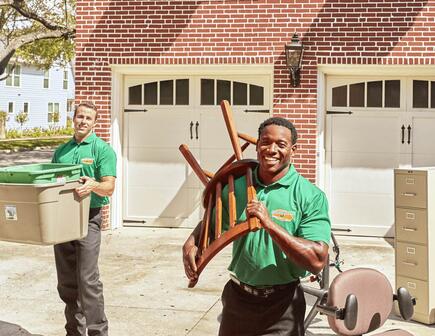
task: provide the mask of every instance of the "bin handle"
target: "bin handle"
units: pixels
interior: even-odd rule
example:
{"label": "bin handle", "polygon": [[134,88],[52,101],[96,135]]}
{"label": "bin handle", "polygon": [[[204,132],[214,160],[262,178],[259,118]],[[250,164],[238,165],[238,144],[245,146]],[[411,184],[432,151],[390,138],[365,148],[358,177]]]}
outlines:
{"label": "bin handle", "polygon": [[[39,188],[49,187],[53,187],[62,186],[66,184],[68,182],[64,181],[60,181],[60,182],[51,183],[41,184],[17,183],[0,183],[1,186],[20,186],[27,185],[27,186],[31,185],[35,187],[41,187]],[[77,182],[75,181],[68,181],[71,182]]]}

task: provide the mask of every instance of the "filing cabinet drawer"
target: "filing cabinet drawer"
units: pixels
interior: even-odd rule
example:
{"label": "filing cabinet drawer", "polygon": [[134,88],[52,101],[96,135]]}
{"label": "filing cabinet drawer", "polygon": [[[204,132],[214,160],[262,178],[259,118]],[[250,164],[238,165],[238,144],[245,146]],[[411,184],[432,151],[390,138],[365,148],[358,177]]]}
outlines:
{"label": "filing cabinet drawer", "polygon": [[408,243],[397,242],[396,251],[396,272],[401,275],[419,279],[424,280],[428,280],[428,261],[427,256],[428,250],[426,246],[422,246]]}
{"label": "filing cabinet drawer", "polygon": [[397,276],[396,281],[396,289],[400,287],[404,287],[410,292],[411,296],[416,299],[416,304],[414,307],[415,313],[427,314],[428,312],[429,304],[428,300],[429,296],[428,287],[428,282],[400,276]]}
{"label": "filing cabinet drawer", "polygon": [[395,194],[396,206],[424,208],[428,207],[427,206],[427,197],[426,174],[423,172],[414,172],[416,173],[402,174],[395,174]]}
{"label": "filing cabinet drawer", "polygon": [[400,241],[405,241],[409,242],[427,244],[427,210],[418,209],[400,208],[395,208],[395,225],[396,239]]}

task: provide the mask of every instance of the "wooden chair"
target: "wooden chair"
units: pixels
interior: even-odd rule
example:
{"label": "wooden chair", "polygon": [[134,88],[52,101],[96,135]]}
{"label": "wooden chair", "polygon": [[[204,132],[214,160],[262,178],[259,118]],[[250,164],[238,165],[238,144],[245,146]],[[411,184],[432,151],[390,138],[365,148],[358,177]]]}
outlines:
{"label": "wooden chair", "polygon": [[[237,222],[237,215],[236,211],[237,207],[238,197],[235,192],[235,179],[242,177],[246,177],[246,198],[248,202],[256,198],[256,192],[253,183],[253,178],[252,171],[258,164],[257,160],[249,159],[243,159],[242,153],[254,139],[247,136],[245,138],[250,139],[241,147],[238,140],[238,134],[235,128],[231,108],[228,102],[224,100],[221,104],[221,108],[232,145],[234,153],[218,170],[215,174],[203,170],[187,146],[183,144],[179,148],[186,160],[205,187],[203,194],[203,199],[204,215],[201,224],[200,236],[196,259],[197,257],[198,276],[212,258],[226,246],[233,241],[249,232],[256,231],[261,227],[259,221],[256,217],[247,217],[247,220],[243,222]],[[228,189],[228,203],[227,207],[229,215],[228,221],[229,227],[227,231],[222,231],[223,215],[222,191],[226,186]],[[197,282],[190,282],[188,287],[194,287]],[[214,213],[214,227],[212,224],[212,214]]]}

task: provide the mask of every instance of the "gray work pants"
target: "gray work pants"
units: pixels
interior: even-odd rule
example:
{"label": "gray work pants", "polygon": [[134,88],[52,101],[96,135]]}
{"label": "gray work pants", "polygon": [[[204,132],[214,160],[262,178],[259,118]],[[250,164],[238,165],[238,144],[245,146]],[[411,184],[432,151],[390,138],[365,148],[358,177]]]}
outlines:
{"label": "gray work pants", "polygon": [[65,311],[66,323],[65,328],[68,336],[83,336],[87,335],[92,336],[108,335],[108,322],[104,312],[103,286],[99,279],[98,259],[99,255],[101,239],[101,208],[92,209],[91,207],[89,217],[88,235],[82,239],[55,245],[54,250],[58,282],[57,287],[60,297],[66,304]]}

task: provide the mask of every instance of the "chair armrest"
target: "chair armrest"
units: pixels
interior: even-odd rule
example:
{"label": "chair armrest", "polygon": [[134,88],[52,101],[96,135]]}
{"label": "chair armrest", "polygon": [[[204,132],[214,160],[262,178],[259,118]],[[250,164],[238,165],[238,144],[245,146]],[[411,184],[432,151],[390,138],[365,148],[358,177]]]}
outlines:
{"label": "chair armrest", "polygon": [[321,304],[317,306],[318,311],[324,314],[329,316],[333,316],[337,319],[344,320],[344,324],[348,330],[353,330],[357,324],[358,308],[358,302],[356,296],[353,294],[349,294],[346,298],[346,300],[344,308],[340,308],[333,306],[329,306]]}

